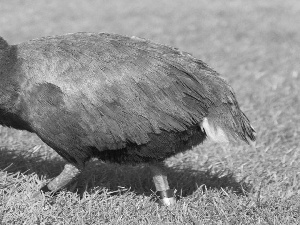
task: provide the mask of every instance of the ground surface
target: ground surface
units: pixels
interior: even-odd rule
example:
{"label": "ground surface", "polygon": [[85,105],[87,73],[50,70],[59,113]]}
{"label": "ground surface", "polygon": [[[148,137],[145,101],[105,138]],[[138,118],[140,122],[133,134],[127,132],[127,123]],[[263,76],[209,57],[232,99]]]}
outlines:
{"label": "ground surface", "polygon": [[177,194],[182,197],[174,208],[159,207],[151,197],[154,189],[147,168],[110,165],[97,162],[92,163],[86,172],[80,176],[79,180],[55,197],[45,196],[37,201],[31,198],[31,194],[44,182],[59,173],[65,164],[51,149],[45,146],[35,135],[0,127],[0,221],[4,224],[178,224],[300,224],[300,96],[300,3],[296,0],[232,0],[228,1],[216,0],[193,0],[185,1],[175,0],[145,1],[127,0],[100,1],[62,0],[16,1],[2,0],[0,4],[0,35],[11,43],[16,43],[42,36],[82,31],[101,32],[110,32],[143,37],[162,43],[175,46],[196,56],[206,62],[225,77],[234,88],[241,106],[252,122],[257,132],[257,151],[247,146],[234,146],[224,147],[207,142],[191,151],[181,154],[166,161],[168,167],[170,184],[177,189]]}

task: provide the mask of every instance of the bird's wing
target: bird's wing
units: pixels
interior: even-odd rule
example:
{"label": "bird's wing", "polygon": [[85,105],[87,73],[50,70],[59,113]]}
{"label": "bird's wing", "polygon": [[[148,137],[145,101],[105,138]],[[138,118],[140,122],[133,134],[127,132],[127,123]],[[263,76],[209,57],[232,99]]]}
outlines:
{"label": "bird's wing", "polygon": [[[36,50],[27,51],[25,58],[29,61],[26,65],[32,67],[28,71],[31,77],[30,91],[46,84],[46,94],[54,96],[50,103],[59,110],[50,119],[60,121],[61,126],[73,126],[77,122],[84,132],[98,146],[105,146],[111,149],[123,147],[128,143],[144,144],[149,141],[149,133],[159,133],[163,130],[170,131],[184,131],[188,127],[202,121],[211,106],[223,102],[236,101],[230,88],[218,74],[208,67],[201,61],[194,58],[188,54],[169,47],[152,43],[143,39],[104,34],[97,35],[91,34],[77,34],[45,40],[41,39],[26,45],[34,45]],[[63,103],[55,103],[58,96],[47,89],[50,85],[54,86],[50,90],[59,89],[60,95],[63,99]],[[70,115],[76,115],[76,120],[71,123]],[[22,48],[33,49],[26,46]]]}

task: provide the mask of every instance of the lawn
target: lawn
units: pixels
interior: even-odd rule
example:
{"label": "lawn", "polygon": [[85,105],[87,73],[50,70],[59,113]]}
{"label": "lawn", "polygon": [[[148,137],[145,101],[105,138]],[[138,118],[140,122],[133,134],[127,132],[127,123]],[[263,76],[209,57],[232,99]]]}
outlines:
{"label": "lawn", "polygon": [[166,168],[169,172],[170,185],[177,190],[178,201],[175,207],[159,206],[155,201],[154,188],[147,166],[140,165],[136,167],[120,165],[106,164],[96,161],[92,162],[81,176],[56,196],[43,195],[40,199],[32,199],[32,194],[45,182],[58,174],[64,166],[64,161],[51,149],[44,144],[33,134],[0,127],[0,224],[300,224],[300,27],[300,3],[296,0],[232,0],[228,1],[216,0],[196,0],[182,1],[178,0],[142,1],[134,0],[90,1],[44,0],[0,0],[0,35],[12,44],[39,37],[80,31],[117,33],[126,35],[143,37],[161,43],[174,46],[191,53],[204,61],[220,73],[233,87],[241,107],[250,119],[257,133],[257,150],[245,145],[238,146],[234,145],[225,146],[214,144],[208,141],[186,152],[166,160]]}

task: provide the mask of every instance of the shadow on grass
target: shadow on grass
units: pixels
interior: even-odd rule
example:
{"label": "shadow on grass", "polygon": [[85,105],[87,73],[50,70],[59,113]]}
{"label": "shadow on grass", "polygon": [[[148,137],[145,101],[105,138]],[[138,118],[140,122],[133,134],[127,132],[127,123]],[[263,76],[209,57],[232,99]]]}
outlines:
{"label": "shadow on grass", "polygon": [[0,148],[0,170],[4,170],[10,173],[23,172],[21,173],[28,174],[35,173],[39,176],[43,176],[50,177],[58,175],[62,170],[65,164],[66,163],[58,158],[55,159],[51,158],[47,159],[48,157],[44,155],[29,152],[25,150],[23,151],[11,149],[4,148]]}
{"label": "shadow on grass", "polygon": [[[66,187],[69,191],[78,192],[81,196],[84,191],[92,192],[96,188],[104,188],[113,193],[119,194],[128,190],[132,191],[139,195],[144,195],[148,196],[152,195],[155,190],[150,171],[147,165],[143,165],[133,166],[104,163],[97,161],[93,161],[87,165],[86,170],[81,173],[78,179]],[[189,169],[179,169],[171,167],[164,167],[168,174],[168,179],[171,187],[177,190],[176,195],[183,197],[191,195],[200,188],[204,189],[228,189],[239,195],[245,195],[252,189],[247,183],[241,182],[237,182],[232,173],[228,172],[220,174],[214,174],[210,171],[197,171]],[[2,148],[0,151],[0,170],[4,170],[10,173],[21,172],[26,174],[35,173],[39,176],[44,176],[48,179],[55,177],[61,172],[66,162],[57,158],[52,158],[46,159],[35,154],[31,155],[25,152],[18,152]],[[74,190],[74,182],[76,185]]]}
{"label": "shadow on grass", "polygon": [[[78,180],[78,186],[79,192],[86,190],[90,190],[94,187],[104,187],[110,190],[127,190],[129,189],[137,194],[141,194],[149,196],[155,192],[155,189],[149,168],[145,165],[135,166],[130,166],[107,164],[97,162],[93,162],[80,176]],[[188,169],[179,169],[171,167],[164,167],[168,175],[168,180],[171,188],[177,189],[176,195],[184,197],[191,195],[200,188],[204,191],[207,189],[228,189],[239,195],[246,195],[251,190],[251,186],[244,182],[237,182],[233,174],[227,171],[218,174],[214,173],[214,175],[210,170],[204,171],[199,171]],[[85,187],[82,186],[84,183]]]}

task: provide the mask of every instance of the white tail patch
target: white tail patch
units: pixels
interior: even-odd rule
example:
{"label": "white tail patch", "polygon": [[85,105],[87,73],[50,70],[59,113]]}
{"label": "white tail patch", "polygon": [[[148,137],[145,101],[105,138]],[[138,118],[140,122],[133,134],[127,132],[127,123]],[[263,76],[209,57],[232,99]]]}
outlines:
{"label": "white tail patch", "polygon": [[249,137],[246,136],[246,138],[249,144],[252,148],[252,149],[256,150],[256,141],[252,141]]}
{"label": "white tail patch", "polygon": [[200,125],[201,127],[205,132],[210,139],[215,142],[229,142],[229,140],[223,129],[221,127],[217,126],[216,127],[210,124],[209,123],[207,118],[205,117],[203,120],[202,124]]}

